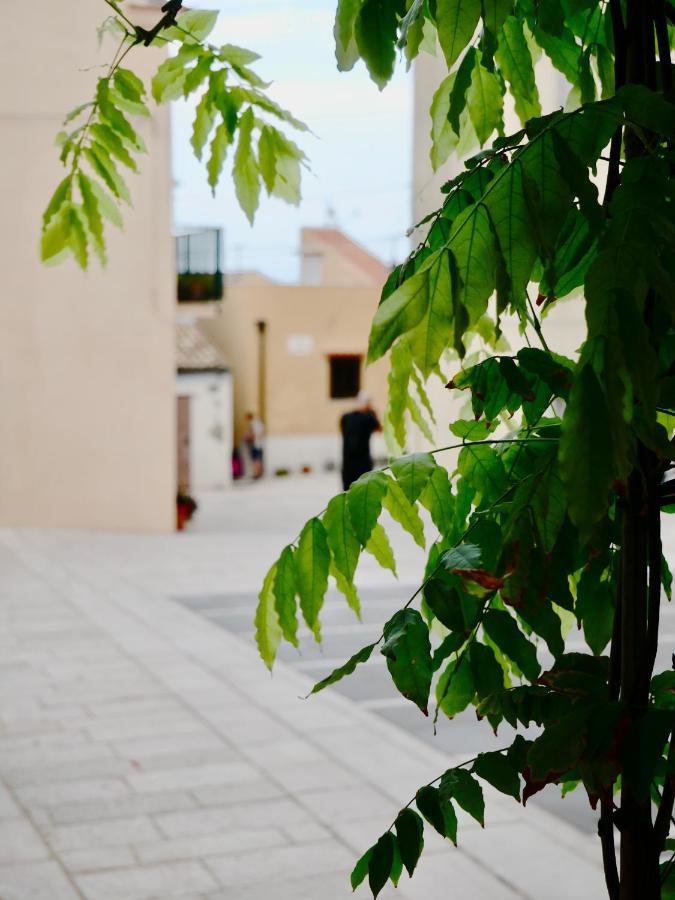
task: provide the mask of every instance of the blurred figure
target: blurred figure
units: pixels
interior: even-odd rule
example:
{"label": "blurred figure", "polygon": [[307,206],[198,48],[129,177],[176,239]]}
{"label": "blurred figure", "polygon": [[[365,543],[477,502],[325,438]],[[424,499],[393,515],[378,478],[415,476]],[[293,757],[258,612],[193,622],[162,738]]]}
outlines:
{"label": "blurred figure", "polygon": [[252,465],[252,473],[254,478],[257,479],[263,475],[263,448],[264,426],[261,420],[250,412],[246,414],[247,425],[247,429],[243,439],[248,448]]}
{"label": "blurred figure", "polygon": [[357,409],[342,416],[340,424],[343,441],[342,475],[343,489],[347,490],[353,482],[366,472],[371,470],[374,465],[370,451],[370,437],[375,432],[381,430],[381,425],[372,407],[370,398],[367,393],[361,391],[357,397]]}

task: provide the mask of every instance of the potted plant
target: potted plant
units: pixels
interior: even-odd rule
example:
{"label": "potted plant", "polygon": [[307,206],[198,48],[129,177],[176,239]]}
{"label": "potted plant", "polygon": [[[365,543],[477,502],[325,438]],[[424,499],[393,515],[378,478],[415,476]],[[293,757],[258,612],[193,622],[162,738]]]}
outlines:
{"label": "potted plant", "polygon": [[193,497],[186,492],[180,491],[177,493],[176,506],[176,527],[178,531],[183,530],[185,525],[192,517],[197,508],[197,504]]}

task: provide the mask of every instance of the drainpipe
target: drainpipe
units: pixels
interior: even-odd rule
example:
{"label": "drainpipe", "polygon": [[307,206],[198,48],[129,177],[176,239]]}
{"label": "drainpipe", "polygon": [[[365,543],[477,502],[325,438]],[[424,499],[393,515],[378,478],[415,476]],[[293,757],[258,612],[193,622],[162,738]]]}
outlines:
{"label": "drainpipe", "polygon": [[258,416],[265,425],[266,423],[266,343],[267,321],[261,320],[256,322],[258,334]]}

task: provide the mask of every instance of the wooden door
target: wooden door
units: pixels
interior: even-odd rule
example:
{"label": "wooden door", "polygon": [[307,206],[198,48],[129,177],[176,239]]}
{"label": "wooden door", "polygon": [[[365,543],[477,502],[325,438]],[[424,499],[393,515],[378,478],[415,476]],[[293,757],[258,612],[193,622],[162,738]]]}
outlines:
{"label": "wooden door", "polygon": [[179,491],[189,491],[190,487],[190,396],[179,395],[177,399],[177,486]]}

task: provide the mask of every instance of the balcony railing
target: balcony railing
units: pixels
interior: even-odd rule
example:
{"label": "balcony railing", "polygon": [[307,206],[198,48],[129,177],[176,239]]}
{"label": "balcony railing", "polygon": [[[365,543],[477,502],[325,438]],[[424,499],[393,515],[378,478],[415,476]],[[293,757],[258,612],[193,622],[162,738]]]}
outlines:
{"label": "balcony railing", "polygon": [[177,282],[178,301],[182,303],[220,301],[224,295],[223,282],[222,252],[223,248],[222,233],[221,229],[207,229],[199,231],[180,234],[176,238]]}

